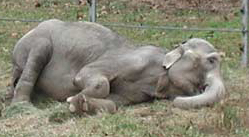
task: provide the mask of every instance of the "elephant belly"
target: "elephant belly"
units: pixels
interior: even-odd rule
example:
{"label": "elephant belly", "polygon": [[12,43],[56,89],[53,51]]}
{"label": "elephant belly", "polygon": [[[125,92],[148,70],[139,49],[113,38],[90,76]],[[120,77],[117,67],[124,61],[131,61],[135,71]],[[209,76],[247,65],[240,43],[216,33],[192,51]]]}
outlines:
{"label": "elephant belly", "polygon": [[118,79],[111,83],[111,94],[110,99],[112,100],[119,105],[124,105],[135,104],[152,100],[153,97],[149,95],[155,90],[155,86],[151,85],[151,83],[131,82]]}
{"label": "elephant belly", "polygon": [[64,100],[68,97],[72,96],[80,92],[80,90],[75,87],[73,83],[73,80],[76,74],[71,70],[72,71],[68,71],[63,67],[59,65],[61,67],[55,67],[56,65],[53,65],[45,67],[37,81],[36,85],[37,89],[55,99],[63,101]]}

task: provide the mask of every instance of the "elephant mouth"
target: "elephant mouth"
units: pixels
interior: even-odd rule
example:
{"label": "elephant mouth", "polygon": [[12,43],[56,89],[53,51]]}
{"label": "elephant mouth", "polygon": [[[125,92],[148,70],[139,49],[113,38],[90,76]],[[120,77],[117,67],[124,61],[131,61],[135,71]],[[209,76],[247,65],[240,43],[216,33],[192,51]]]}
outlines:
{"label": "elephant mouth", "polygon": [[201,84],[203,85],[199,85],[197,89],[199,90],[197,90],[198,92],[196,93],[202,94],[204,92],[208,85],[206,84]]}

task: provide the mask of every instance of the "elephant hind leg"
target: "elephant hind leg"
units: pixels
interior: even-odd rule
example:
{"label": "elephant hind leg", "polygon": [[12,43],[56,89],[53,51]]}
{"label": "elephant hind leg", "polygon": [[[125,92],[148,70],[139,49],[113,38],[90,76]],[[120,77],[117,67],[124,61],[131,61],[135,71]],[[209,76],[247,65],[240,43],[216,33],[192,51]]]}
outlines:
{"label": "elephant hind leg", "polygon": [[12,77],[11,81],[10,88],[7,92],[6,96],[5,97],[6,100],[12,99],[14,95],[14,90],[19,80],[22,73],[22,70],[16,65],[14,65],[13,68],[12,73]]}
{"label": "elephant hind leg", "polygon": [[85,114],[97,114],[98,112],[102,112],[115,113],[117,111],[117,107],[115,103],[113,101],[106,99],[99,99],[90,97],[83,94],[78,94],[77,96],[69,97],[67,100],[68,103],[70,103],[69,110],[74,113],[76,113],[80,115]]}
{"label": "elephant hind leg", "polygon": [[16,78],[13,73],[13,78],[14,96],[12,102],[30,101],[30,96],[33,90],[33,88],[42,70],[48,62],[50,60],[51,52],[51,48],[48,41],[45,39],[38,39],[33,43],[36,43],[35,47],[32,48],[28,54],[28,56],[24,67],[19,79],[17,78],[19,77],[18,74]]}

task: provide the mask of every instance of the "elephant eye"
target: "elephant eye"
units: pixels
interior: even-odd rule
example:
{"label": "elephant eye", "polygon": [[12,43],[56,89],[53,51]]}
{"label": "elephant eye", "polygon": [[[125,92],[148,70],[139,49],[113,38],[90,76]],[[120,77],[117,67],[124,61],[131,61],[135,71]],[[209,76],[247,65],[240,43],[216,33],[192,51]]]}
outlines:
{"label": "elephant eye", "polygon": [[208,61],[212,64],[214,63],[214,60],[212,59]]}
{"label": "elephant eye", "polygon": [[216,58],[215,57],[212,57],[208,58],[208,60],[210,64],[214,64],[216,60]]}

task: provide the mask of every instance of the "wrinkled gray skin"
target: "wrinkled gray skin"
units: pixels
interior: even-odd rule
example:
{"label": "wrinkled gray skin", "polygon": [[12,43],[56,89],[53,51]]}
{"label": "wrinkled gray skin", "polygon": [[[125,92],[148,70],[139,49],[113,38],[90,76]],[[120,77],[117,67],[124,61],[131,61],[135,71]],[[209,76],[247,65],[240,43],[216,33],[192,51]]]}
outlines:
{"label": "wrinkled gray skin", "polygon": [[116,111],[118,105],[127,105],[150,101],[156,98],[174,98],[174,105],[181,108],[194,108],[209,105],[219,101],[224,97],[225,91],[220,72],[220,56],[211,44],[204,40],[195,38],[189,40],[175,49],[167,53],[161,47],[149,46],[135,47],[124,38],[111,31],[111,30],[95,23],[83,22],[68,23],[57,20],[49,20],[41,23],[35,28],[22,37],[17,43],[14,49],[13,56],[13,72],[12,87],[13,98],[12,103],[26,101],[30,101],[31,92],[39,90],[47,94],[54,99],[62,101],[67,100],[70,104],[70,111],[78,113],[95,113],[99,111],[105,110],[112,113]]}

